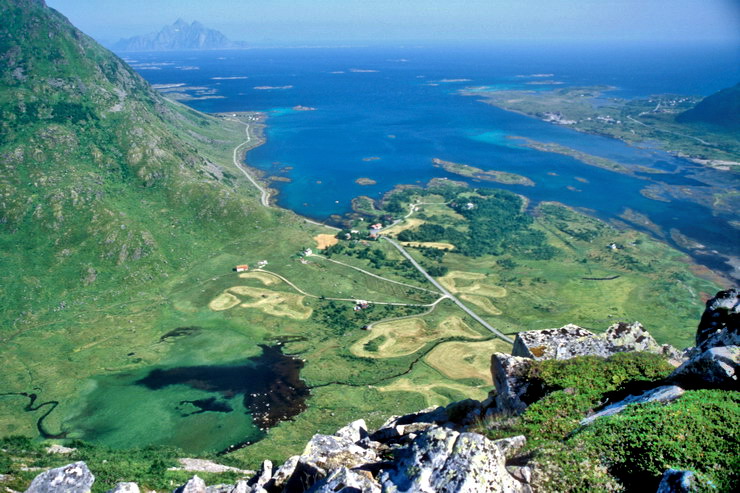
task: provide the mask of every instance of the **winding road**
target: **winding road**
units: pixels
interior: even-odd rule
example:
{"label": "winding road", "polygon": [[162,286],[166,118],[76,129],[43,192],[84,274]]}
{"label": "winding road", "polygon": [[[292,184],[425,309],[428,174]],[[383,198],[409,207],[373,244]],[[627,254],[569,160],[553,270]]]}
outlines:
{"label": "winding road", "polygon": [[492,326],[464,304],[430,275],[426,271],[406,250],[404,247],[394,240],[383,235],[380,239],[387,241],[397,249],[405,258],[409,260],[416,269],[420,272],[446,297],[450,299],[461,309],[495,335],[506,342],[513,343],[513,340]]}
{"label": "winding road", "polygon": [[[373,302],[377,304],[404,306],[426,306],[433,307],[443,299],[448,298],[471,317],[495,335],[506,342],[513,343],[512,339],[492,326],[463,303],[430,275],[408,252],[404,247],[394,240],[386,236],[381,236],[381,239],[387,241],[399,251],[431,284],[441,292],[443,296],[432,304],[422,305],[395,303],[383,303]],[[233,152],[233,163],[255,187],[261,193],[261,204],[265,207],[270,207],[270,192],[264,188],[244,169],[239,161],[239,153],[242,147],[250,144],[252,140],[249,130],[251,125],[240,120],[229,119],[233,121],[238,121],[244,124],[247,140],[236,146]],[[285,278],[272,272],[266,271],[278,277],[306,296],[317,297],[304,292]],[[406,284],[384,278],[350,265],[354,269],[384,280],[404,285]],[[322,224],[304,217],[306,222],[336,230],[341,229]],[[411,216],[415,210],[415,206],[421,204],[411,204],[409,213],[403,218],[405,219]],[[338,301],[354,301],[346,299],[334,299]],[[393,223],[394,226],[400,220]]]}

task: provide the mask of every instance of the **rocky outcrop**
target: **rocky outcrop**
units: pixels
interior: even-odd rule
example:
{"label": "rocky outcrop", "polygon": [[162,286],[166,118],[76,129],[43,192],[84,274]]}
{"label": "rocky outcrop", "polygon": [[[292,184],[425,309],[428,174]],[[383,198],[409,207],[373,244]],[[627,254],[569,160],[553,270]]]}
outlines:
{"label": "rocky outcrop", "polygon": [[92,487],[95,478],[84,462],[78,462],[47,471],[37,476],[26,491],[26,493],[57,493],[61,492],[70,493],[89,493]]}
{"label": "rocky outcrop", "polygon": [[472,433],[462,433],[446,428],[433,426],[395,454],[394,468],[381,473],[379,481],[385,491],[391,492],[402,491],[416,491],[450,493],[460,492],[525,491],[524,485],[512,477],[505,468],[505,456],[499,447],[493,442],[478,434]]}
{"label": "rocky outcrop", "polygon": [[493,353],[491,361],[491,369],[492,377],[495,388],[494,402],[497,409],[515,414],[523,412],[531,401],[527,396],[530,386],[530,382],[527,376],[533,360],[529,358],[508,355],[501,353]]}
{"label": "rocky outcrop", "polygon": [[668,380],[676,382],[688,388],[716,388],[730,390],[738,390],[738,373],[740,365],[740,347],[736,345],[712,348],[692,358],[672,373]]}
{"label": "rocky outcrop", "polygon": [[718,292],[715,297],[707,301],[705,310],[700,321],[696,336],[696,347],[693,352],[702,352],[714,347],[740,345],[740,292],[736,289]]}
{"label": "rocky outcrop", "polygon": [[520,332],[515,339],[512,355],[536,360],[555,359],[559,360],[572,358],[578,356],[593,356],[608,357],[618,352],[643,351],[661,354],[673,361],[678,366],[683,360],[681,353],[670,345],[660,345],[655,340],[643,327],[638,321],[630,324],[624,323],[615,324],[609,327],[604,334],[597,334],[576,325],[570,324],[560,328],[535,331]]}
{"label": "rocky outcrop", "polygon": [[740,291],[732,289],[725,291],[721,291],[713,298],[707,301],[705,310],[700,321],[696,336],[696,347],[686,351],[689,359],[670,375],[669,380],[687,388],[716,388],[730,390],[738,390],[738,374],[740,367]]}

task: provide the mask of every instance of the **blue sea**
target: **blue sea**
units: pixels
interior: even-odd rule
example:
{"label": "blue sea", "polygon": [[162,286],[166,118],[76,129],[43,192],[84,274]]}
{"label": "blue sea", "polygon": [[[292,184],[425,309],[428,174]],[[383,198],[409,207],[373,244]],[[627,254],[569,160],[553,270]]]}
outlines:
{"label": "blue sea", "polygon": [[[711,183],[737,189],[740,182],[736,175],[708,170],[648,146],[636,148],[617,140],[582,133],[496,108],[459,92],[465,88],[548,90],[562,87],[604,85],[616,87],[607,96],[633,98],[659,94],[707,95],[740,82],[740,49],[736,46],[700,45],[641,46],[635,45],[528,46],[499,44],[486,46],[430,47],[426,46],[256,49],[240,51],[125,54],[125,58],[152,84],[183,84],[180,89],[197,98],[185,103],[201,111],[218,112],[255,110],[268,113],[267,143],[247,154],[247,163],[272,175],[288,177],[291,182],[275,182],[278,204],[319,221],[350,212],[352,198],[362,195],[378,198],[398,184],[424,184],[436,177],[462,180],[432,165],[434,158],[525,175],[537,184],[533,187],[473,183],[509,189],[537,201],[559,201],[606,220],[616,220],[628,209],[643,215],[659,227],[648,232],[671,243],[670,230],[677,230],[706,247],[689,253],[699,262],[729,274],[728,257],[739,255],[740,231],[729,224],[732,217],[687,200],[656,201],[639,193],[651,184],[685,185],[709,192]],[[528,149],[509,137],[519,136],[543,142],[553,142],[629,165],[638,164],[670,173],[629,176],[593,167],[567,156]],[[377,184],[363,187],[354,182],[364,176]],[[316,111],[295,111],[300,104]],[[553,84],[529,84],[546,80]]]}

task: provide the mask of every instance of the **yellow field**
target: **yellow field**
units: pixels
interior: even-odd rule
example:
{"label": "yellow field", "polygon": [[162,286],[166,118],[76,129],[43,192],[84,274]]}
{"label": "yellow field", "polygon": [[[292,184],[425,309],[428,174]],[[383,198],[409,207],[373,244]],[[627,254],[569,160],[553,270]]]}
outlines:
{"label": "yellow field", "polygon": [[239,275],[240,278],[249,279],[256,279],[260,281],[263,285],[268,286],[274,285],[282,282],[281,279],[269,273],[265,272],[247,272]]}
{"label": "yellow field", "polygon": [[418,227],[426,221],[416,218],[409,218],[404,220],[404,221],[385,230],[384,229],[384,234],[391,235],[397,234],[403,231],[408,229],[412,229]]}
{"label": "yellow field", "polygon": [[[430,327],[422,318],[412,318],[396,321],[383,322],[374,326],[370,334],[358,341],[350,347],[350,351],[357,356],[371,358],[387,358],[403,356],[416,352],[429,342],[441,338],[459,336],[475,338],[482,338],[483,336],[473,330],[458,317],[453,316],[444,320],[435,327]],[[377,351],[373,352],[365,350],[365,344],[381,336],[385,336],[385,340],[380,345]]]}
{"label": "yellow field", "polygon": [[209,303],[209,308],[214,311],[222,311],[230,309],[238,305],[241,301],[235,296],[227,292],[223,292]]}
{"label": "yellow field", "polygon": [[233,286],[222,293],[208,304],[213,311],[221,311],[233,308],[238,305],[243,308],[256,308],[269,315],[284,317],[300,320],[306,320],[312,315],[312,309],[303,305],[304,296],[292,293],[281,292],[246,286]]}
{"label": "yellow field", "polygon": [[474,305],[487,313],[491,315],[501,315],[503,312],[496,307],[487,297],[467,294],[462,294],[459,298]]}
{"label": "yellow field", "polygon": [[330,234],[320,234],[316,236],[315,235],[314,239],[317,243],[318,249],[322,250],[337,244],[339,241],[334,235]]}
{"label": "yellow field", "polygon": [[454,379],[473,378],[483,380],[489,386],[493,384],[490,369],[492,352],[503,352],[510,353],[511,345],[499,340],[477,342],[449,342],[441,344],[424,357],[424,361],[448,377]]}
{"label": "yellow field", "polygon": [[420,384],[412,381],[406,378],[401,378],[388,385],[376,389],[382,392],[414,392],[422,395],[426,401],[427,407],[436,406],[443,406],[450,403],[450,399],[443,394],[439,393],[435,389],[441,390],[446,388],[457,391],[473,399],[480,400],[484,400],[487,396],[489,388],[488,385],[476,387],[462,384],[448,382],[432,384]]}
{"label": "yellow field", "polygon": [[438,280],[441,284],[454,293],[463,293],[498,298],[505,297],[507,293],[506,289],[500,286],[486,285],[481,282],[486,278],[485,274],[480,273],[457,271],[452,271]]}
{"label": "yellow field", "polygon": [[435,248],[443,250],[446,249],[450,250],[454,250],[455,246],[451,243],[439,242],[401,242],[403,246],[410,247],[418,247]]}

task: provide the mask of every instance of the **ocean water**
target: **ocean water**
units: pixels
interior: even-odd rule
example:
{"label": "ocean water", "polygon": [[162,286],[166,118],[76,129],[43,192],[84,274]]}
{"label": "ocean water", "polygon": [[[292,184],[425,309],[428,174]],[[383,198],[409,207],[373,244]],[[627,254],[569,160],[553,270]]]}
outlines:
{"label": "ocean water", "polygon": [[[739,231],[728,224],[729,214],[716,214],[708,208],[685,200],[662,202],[647,198],[639,192],[653,183],[705,187],[707,179],[737,189],[738,178],[712,171],[654,149],[632,147],[614,139],[584,134],[495,108],[458,92],[465,87],[542,90],[578,85],[608,85],[616,88],[610,95],[629,98],[668,93],[707,95],[740,81],[740,52],[736,46],[541,46],[500,45],[453,47],[316,48],[272,49],[193,53],[125,54],[128,61],[153,84],[181,84],[190,95],[210,97],[185,102],[195,108],[207,112],[257,110],[269,113],[266,144],[248,153],[248,164],[291,180],[271,185],[279,190],[277,204],[319,221],[351,211],[351,199],[360,195],[379,197],[398,184],[424,184],[434,177],[459,178],[431,165],[434,158],[520,174],[535,180],[535,187],[474,184],[507,188],[535,201],[552,200],[583,209],[605,220],[617,219],[627,208],[646,216],[664,232],[656,235],[671,243],[669,232],[672,228],[708,247],[695,259],[713,268],[728,272],[727,256],[738,255]],[[626,176],[590,166],[570,157],[528,149],[517,144],[512,135],[556,143],[627,164],[638,164],[670,172],[663,175]],[[365,187],[354,182],[363,176],[377,182]],[[529,85],[532,80],[557,81],[559,85]],[[298,105],[316,108],[314,112],[291,110]],[[531,78],[531,74],[553,74],[545,78]]]}

